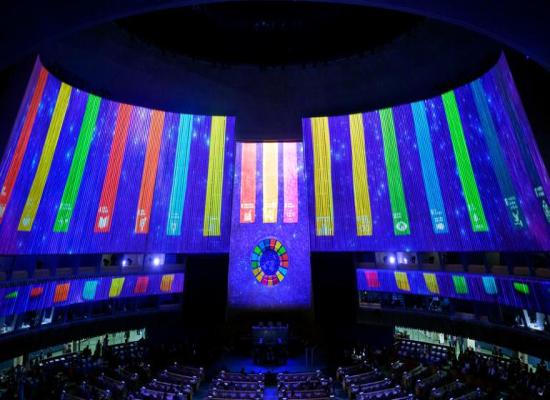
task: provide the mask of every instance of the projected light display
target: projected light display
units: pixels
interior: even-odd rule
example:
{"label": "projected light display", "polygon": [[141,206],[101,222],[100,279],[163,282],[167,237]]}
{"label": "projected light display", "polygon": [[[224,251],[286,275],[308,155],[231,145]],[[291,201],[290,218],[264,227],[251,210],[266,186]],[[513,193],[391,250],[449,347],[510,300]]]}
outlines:
{"label": "projected light display", "polygon": [[270,286],[277,285],[283,280],[287,273],[289,265],[288,254],[283,244],[278,240],[274,238],[268,238],[259,242],[255,247],[251,255],[251,263],[252,271],[257,281],[265,285]]}
{"label": "projected light display", "polygon": [[34,253],[154,252],[226,252],[229,246],[230,198],[232,180],[234,119],[221,116],[203,116],[172,113],[113,102],[72,87],[54,77],[37,61],[0,168],[0,254]]}
{"label": "projected light display", "polygon": [[532,310],[550,314],[550,282],[544,280],[516,277],[455,273],[424,272],[420,271],[401,271],[366,269],[356,269],[358,290],[366,291],[446,297],[450,298],[491,303],[496,303],[512,307]]}
{"label": "projected light display", "polygon": [[318,117],[303,119],[305,157],[308,180],[312,251],[359,250],[449,250],[460,251],[505,250],[550,250],[550,234],[549,179],[506,62],[503,56],[494,68],[477,80],[434,98],[366,113],[334,117]]}
{"label": "projected light display", "polygon": [[303,171],[303,152],[301,143],[237,143],[235,177],[234,181],[232,225],[230,248],[228,302],[231,309],[308,309],[311,303],[311,282],[309,236],[305,186]]}
{"label": "projected light display", "polygon": [[61,307],[81,303],[121,298],[138,297],[153,295],[183,293],[184,273],[174,273],[172,274],[129,275],[117,277],[98,277],[82,279],[73,279],[58,281],[52,281],[36,282],[19,286],[12,286],[0,288],[0,316],[4,316],[23,313],[53,307]]}

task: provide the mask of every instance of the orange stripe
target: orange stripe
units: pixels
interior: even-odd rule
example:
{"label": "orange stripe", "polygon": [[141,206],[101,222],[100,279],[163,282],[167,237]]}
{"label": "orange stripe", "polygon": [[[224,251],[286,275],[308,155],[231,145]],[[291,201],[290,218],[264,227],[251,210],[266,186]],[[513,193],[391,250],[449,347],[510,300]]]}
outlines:
{"label": "orange stripe", "polygon": [[15,184],[24,157],[31,133],[36,117],[48,76],[48,72],[41,66],[39,75],[30,104],[27,112],[25,121],[18,139],[13,157],[3,185],[0,191],[0,223],[1,223]]}
{"label": "orange stripe", "polygon": [[105,176],[94,229],[95,233],[109,232],[110,230],[117,194],[120,176],[128,133],[132,106],[125,104],[120,104],[115,125],[113,140],[110,151],[108,164]]}
{"label": "orange stripe", "polygon": [[135,229],[135,233],[148,233],[151,213],[151,209],[155,185],[157,168],[163,130],[165,113],[163,111],[153,110],[151,117],[151,122],[149,130],[149,136],[142,176],[140,193],[136,217]]}

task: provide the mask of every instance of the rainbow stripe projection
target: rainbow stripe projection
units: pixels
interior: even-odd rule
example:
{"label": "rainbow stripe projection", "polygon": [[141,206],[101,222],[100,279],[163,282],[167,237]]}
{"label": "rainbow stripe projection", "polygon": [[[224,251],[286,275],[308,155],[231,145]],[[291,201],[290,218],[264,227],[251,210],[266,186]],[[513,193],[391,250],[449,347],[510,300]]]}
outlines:
{"label": "rainbow stripe projection", "polygon": [[[304,145],[311,229],[310,234],[312,251],[407,251],[527,251],[550,250],[550,204],[548,198],[550,181],[505,60],[503,56],[495,67],[477,80],[433,98],[366,113],[332,117],[316,117],[303,119]],[[432,288],[437,289],[432,278],[426,278]],[[464,290],[469,288],[457,282],[457,286]]]}
{"label": "rainbow stripe projection", "polygon": [[367,269],[357,268],[356,273],[358,290],[364,291],[432,296],[436,295],[443,297],[472,301],[490,303],[542,312],[550,314],[550,281],[538,279],[507,276],[491,276],[479,274],[451,274],[443,272],[426,273],[421,271],[398,271],[379,269]]}
{"label": "rainbow stripe projection", "polygon": [[145,252],[151,251],[190,252],[227,252],[229,247],[230,209],[234,144],[234,118],[202,116],[172,113],[113,102],[80,90],[58,80],[37,61],[0,168],[0,254],[54,253]]}
{"label": "rainbow stripe projection", "polygon": [[84,279],[74,279],[59,281],[44,281],[20,286],[0,288],[0,316],[4,316],[23,313],[53,307],[67,306],[86,302],[99,301],[117,298],[140,297],[154,295],[182,293],[184,288],[184,273],[173,273],[170,274],[128,275],[123,277],[99,277]]}
{"label": "rainbow stripe projection", "polygon": [[279,143],[262,143],[263,156],[262,159],[263,188],[262,186],[263,202],[263,223],[277,223],[278,205],[278,190],[279,186],[278,171],[279,167],[278,158]]}
{"label": "rainbow stripe projection", "polygon": [[246,143],[237,142],[230,249],[229,256],[228,303],[231,309],[267,309],[276,310],[309,308],[311,303],[311,278],[309,236],[310,232],[307,208],[304,169],[303,144],[294,142]]}

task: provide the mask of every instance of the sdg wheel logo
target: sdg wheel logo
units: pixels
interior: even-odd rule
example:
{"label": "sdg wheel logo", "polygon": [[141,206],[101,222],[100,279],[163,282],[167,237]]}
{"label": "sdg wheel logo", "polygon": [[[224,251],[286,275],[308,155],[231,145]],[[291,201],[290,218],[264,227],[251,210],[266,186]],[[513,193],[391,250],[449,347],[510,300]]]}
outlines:
{"label": "sdg wheel logo", "polygon": [[288,266],[288,255],[286,249],[279,240],[272,238],[267,238],[260,241],[254,248],[251,255],[251,265],[252,271],[257,281],[262,284],[268,286],[273,286],[278,284],[286,277]]}

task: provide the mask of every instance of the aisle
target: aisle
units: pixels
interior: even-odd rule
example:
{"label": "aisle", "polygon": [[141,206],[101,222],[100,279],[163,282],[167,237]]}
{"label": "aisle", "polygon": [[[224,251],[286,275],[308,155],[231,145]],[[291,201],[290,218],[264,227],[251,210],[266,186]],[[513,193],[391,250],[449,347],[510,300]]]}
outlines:
{"label": "aisle", "polygon": [[264,400],[278,400],[278,396],[277,387],[273,386],[266,386],[264,390]]}

